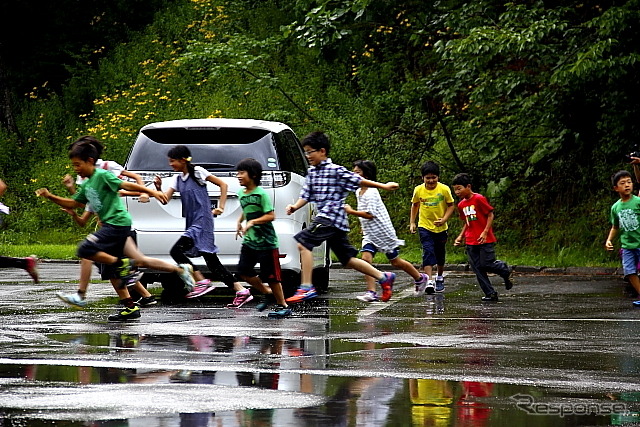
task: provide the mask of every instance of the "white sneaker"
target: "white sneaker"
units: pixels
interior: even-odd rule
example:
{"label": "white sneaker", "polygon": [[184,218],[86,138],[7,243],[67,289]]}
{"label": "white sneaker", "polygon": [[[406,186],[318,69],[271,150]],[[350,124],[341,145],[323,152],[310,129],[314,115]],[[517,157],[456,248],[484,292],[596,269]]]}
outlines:
{"label": "white sneaker", "polygon": [[362,295],[357,296],[356,298],[361,301],[369,303],[379,301],[379,298],[376,292],[368,290]]}
{"label": "white sneaker", "polygon": [[423,295],[428,284],[429,279],[428,275],[424,274],[425,273],[420,273],[421,277],[419,280],[414,282],[415,286],[414,295],[416,297]]}
{"label": "white sneaker", "polygon": [[195,285],[195,281],[193,277],[193,268],[191,264],[186,263],[182,264],[177,265],[184,271],[181,273],[179,273],[179,276],[185,285],[185,289],[188,293],[192,292]]}
{"label": "white sneaker", "polygon": [[435,284],[431,279],[427,284],[425,289],[425,293],[428,295],[433,295],[435,292]]}
{"label": "white sneaker", "polygon": [[65,294],[61,292],[56,292],[56,296],[66,303],[76,307],[83,308],[87,305],[87,301],[81,297],[78,293]]}

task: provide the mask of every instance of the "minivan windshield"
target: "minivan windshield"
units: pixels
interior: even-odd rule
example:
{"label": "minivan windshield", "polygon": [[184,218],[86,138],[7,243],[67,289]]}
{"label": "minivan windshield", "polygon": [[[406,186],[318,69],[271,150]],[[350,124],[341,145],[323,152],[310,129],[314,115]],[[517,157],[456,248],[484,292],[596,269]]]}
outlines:
{"label": "minivan windshield", "polygon": [[186,145],[191,151],[193,164],[201,166],[209,170],[231,171],[235,170],[235,165],[241,160],[248,157],[253,158],[260,162],[264,170],[280,170],[274,142],[274,136],[269,130],[248,128],[183,127],[179,128],[151,128],[142,130],[130,152],[125,168],[132,171],[170,171],[167,154],[174,145]]}

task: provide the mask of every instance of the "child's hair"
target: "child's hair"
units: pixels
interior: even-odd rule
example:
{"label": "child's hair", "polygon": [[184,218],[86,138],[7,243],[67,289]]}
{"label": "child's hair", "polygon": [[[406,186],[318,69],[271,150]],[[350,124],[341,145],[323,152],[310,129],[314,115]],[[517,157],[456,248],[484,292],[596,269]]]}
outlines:
{"label": "child's hair", "polygon": [[168,151],[167,156],[171,159],[181,160],[185,160],[188,173],[189,177],[195,181],[201,187],[206,185],[206,183],[201,181],[196,178],[195,173],[195,166],[191,162],[192,158],[189,148],[183,145],[178,145],[173,147]]}
{"label": "child's hair", "polygon": [[377,181],[377,168],[374,162],[369,160],[358,160],[353,163],[353,166],[361,169],[363,173],[363,177],[368,180]]}
{"label": "child's hair", "polygon": [[301,143],[303,147],[308,146],[316,150],[322,149],[324,148],[327,155],[329,154],[330,150],[330,142],[326,134],[320,131],[316,131],[311,133],[310,133],[304,137]]}
{"label": "child's hair", "polygon": [[620,179],[628,177],[631,178],[631,174],[626,170],[620,170],[612,175],[611,180],[613,186],[617,186],[618,183]]}
{"label": "child's hair", "polygon": [[466,173],[461,173],[456,175],[455,175],[452,182],[452,185],[460,185],[466,187],[470,185],[472,185],[472,179],[470,175]]}
{"label": "child's hair", "polygon": [[241,171],[246,171],[251,179],[254,181],[255,185],[260,185],[263,171],[261,164],[256,160],[252,158],[245,158],[238,162],[236,166],[236,170]]}
{"label": "child's hair", "polygon": [[422,165],[421,170],[421,176],[425,176],[429,174],[434,174],[432,175],[440,176],[440,170],[439,165],[432,161],[427,161]]}
{"label": "child's hair", "polygon": [[94,164],[98,157],[98,153],[96,147],[92,143],[88,142],[79,142],[72,145],[69,151],[69,159],[78,158],[86,162],[91,158],[94,159]]}
{"label": "child's hair", "polygon": [[89,135],[85,135],[80,137],[73,143],[68,147],[70,151],[74,145],[82,143],[88,143],[94,146],[96,150],[96,160],[101,157],[104,149],[103,145],[98,139],[93,136]]}

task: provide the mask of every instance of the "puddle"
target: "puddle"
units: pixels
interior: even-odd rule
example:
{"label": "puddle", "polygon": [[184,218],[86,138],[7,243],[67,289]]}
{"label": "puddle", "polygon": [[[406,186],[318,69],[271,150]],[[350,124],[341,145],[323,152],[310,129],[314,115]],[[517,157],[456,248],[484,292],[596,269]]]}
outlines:
{"label": "puddle", "polygon": [[640,422],[640,392],[589,394],[565,390],[471,381],[451,381],[419,378],[361,377],[328,376],[300,373],[205,371],[172,371],[35,364],[31,365],[0,365],[0,416],[4,426],[41,426],[54,424],[61,426],[242,426],[249,425],[272,426],[432,426],[502,426],[525,425],[548,426],[619,425]]}

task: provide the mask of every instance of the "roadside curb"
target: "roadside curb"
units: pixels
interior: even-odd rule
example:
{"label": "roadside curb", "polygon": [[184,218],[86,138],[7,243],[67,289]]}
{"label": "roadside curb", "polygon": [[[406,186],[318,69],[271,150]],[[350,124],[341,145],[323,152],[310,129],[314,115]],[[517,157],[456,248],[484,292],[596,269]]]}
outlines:
{"label": "roadside curb", "polygon": [[[623,268],[607,267],[550,267],[538,266],[512,265],[514,273],[535,274],[564,275],[601,275],[610,276],[623,275]],[[445,271],[466,272],[473,272],[468,264],[445,264]],[[373,264],[377,269],[385,271],[390,270],[397,270],[389,264]],[[336,262],[331,265],[331,269],[339,269],[344,268],[340,263]],[[421,266],[414,265],[419,271]]]}

